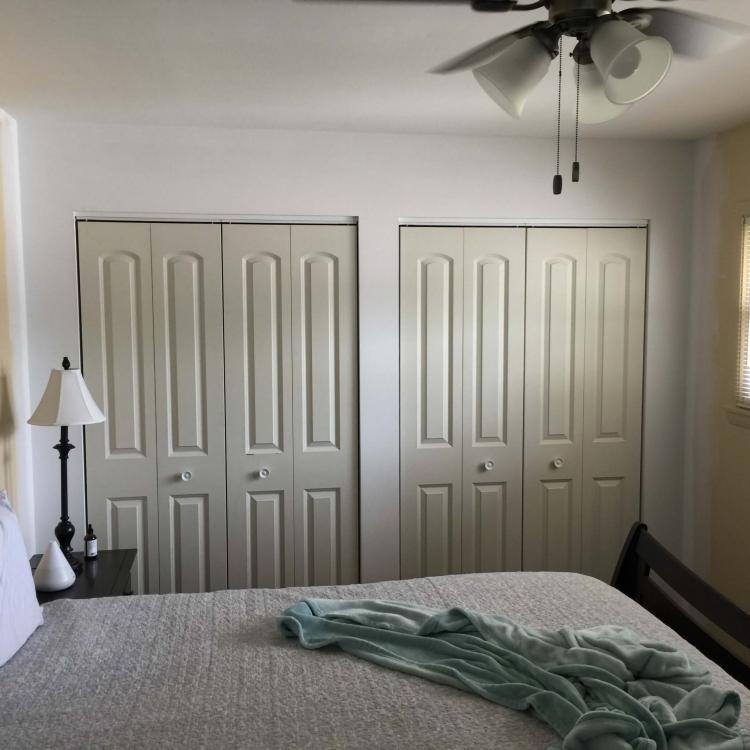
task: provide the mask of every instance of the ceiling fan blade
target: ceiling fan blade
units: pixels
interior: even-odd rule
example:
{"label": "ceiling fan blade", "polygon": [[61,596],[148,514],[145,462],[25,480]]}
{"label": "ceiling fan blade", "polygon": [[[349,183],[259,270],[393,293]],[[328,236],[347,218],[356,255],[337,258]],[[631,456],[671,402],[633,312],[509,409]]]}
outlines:
{"label": "ceiling fan blade", "polygon": [[750,27],[743,24],[689,11],[661,8],[634,8],[619,12],[620,16],[634,25],[647,35],[664,37],[670,42],[676,54],[696,58],[705,58],[725,52],[743,42],[750,32]]}
{"label": "ceiling fan blade", "polygon": [[294,0],[297,2],[312,4],[327,4],[331,5],[356,4],[365,4],[374,5],[378,4],[385,5],[402,5],[419,4],[424,5],[428,4],[435,5],[471,5],[471,0]]}
{"label": "ceiling fan blade", "polygon": [[496,37],[454,57],[428,71],[434,74],[441,74],[452,73],[475,68],[483,63],[487,62],[498,55],[515,41],[531,34],[534,28],[549,25],[545,21],[527,26],[512,32]]}
{"label": "ceiling fan blade", "polygon": [[469,5],[473,10],[483,12],[505,12],[513,10],[534,10],[545,5],[543,0],[535,0],[528,5],[518,5],[519,0],[294,0],[298,2],[329,4],[352,4],[357,3],[380,4],[400,4],[404,5],[413,4],[452,5]]}

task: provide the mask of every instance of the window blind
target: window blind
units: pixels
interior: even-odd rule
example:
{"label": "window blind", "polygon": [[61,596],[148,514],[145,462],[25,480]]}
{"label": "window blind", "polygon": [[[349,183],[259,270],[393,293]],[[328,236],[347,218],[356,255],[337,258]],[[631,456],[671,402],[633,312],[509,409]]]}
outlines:
{"label": "window blind", "polygon": [[740,316],[740,338],[738,350],[738,370],[737,405],[743,408],[750,409],[750,217],[746,217],[743,223],[742,240],[742,266]]}

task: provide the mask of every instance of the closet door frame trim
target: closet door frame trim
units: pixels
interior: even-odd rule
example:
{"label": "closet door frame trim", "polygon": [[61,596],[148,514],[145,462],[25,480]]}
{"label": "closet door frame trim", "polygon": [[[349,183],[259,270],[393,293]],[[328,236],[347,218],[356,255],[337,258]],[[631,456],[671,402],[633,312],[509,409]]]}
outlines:
{"label": "closet door frame trim", "polygon": [[[107,212],[90,211],[73,213],[76,268],[76,296],[78,327],[78,358],[83,376],[83,335],[81,293],[81,269],[78,224],[90,222],[163,224],[174,223],[213,224],[257,224],[355,226],[354,278],[356,299],[354,325],[355,329],[354,354],[356,358],[357,449],[357,503],[358,535],[356,568],[358,581],[362,579],[362,540],[364,536],[362,525],[362,457],[361,416],[363,412],[361,378],[361,303],[359,269],[360,257],[359,217],[355,216],[220,214],[188,214],[170,213],[154,214],[146,212]],[[87,461],[86,430],[84,426],[82,434],[83,489],[84,515],[87,524],[89,517],[87,476],[88,472]],[[224,418],[226,432],[226,414]]]}
{"label": "closet door frame trim", "polygon": [[401,261],[403,249],[401,230],[408,227],[429,228],[518,228],[528,230],[540,228],[581,229],[646,229],[643,352],[643,364],[641,376],[643,385],[643,393],[641,401],[641,424],[640,437],[641,445],[639,475],[640,488],[638,502],[639,518],[643,519],[643,495],[645,416],[645,405],[646,399],[645,386],[648,363],[648,334],[651,249],[651,221],[647,219],[621,220],[607,220],[555,219],[551,220],[531,219],[504,220],[476,218],[471,219],[402,217],[398,219],[399,246],[398,255],[399,277],[398,295],[399,301],[398,319],[399,331],[399,370],[398,374],[399,456],[398,470],[399,502],[399,538],[398,542],[399,558],[398,568],[401,572],[401,562],[400,555],[402,535],[401,522],[402,446],[401,351],[401,296],[402,288]]}

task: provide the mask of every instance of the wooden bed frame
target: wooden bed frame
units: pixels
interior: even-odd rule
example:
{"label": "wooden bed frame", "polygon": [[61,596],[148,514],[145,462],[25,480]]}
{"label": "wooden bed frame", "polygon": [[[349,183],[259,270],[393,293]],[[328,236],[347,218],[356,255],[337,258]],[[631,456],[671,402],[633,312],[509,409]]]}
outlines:
{"label": "wooden bed frame", "polygon": [[[679,603],[681,599],[700,614],[706,620],[746,648],[750,648],[750,616],[695,574],[650,535],[645,524],[635,524],[631,530],[619,558],[612,582],[614,587],[636,601],[674,630],[741,683],[750,688],[750,666],[742,661],[710,635],[688,609]],[[649,573],[655,573],[659,580],[652,579]]]}

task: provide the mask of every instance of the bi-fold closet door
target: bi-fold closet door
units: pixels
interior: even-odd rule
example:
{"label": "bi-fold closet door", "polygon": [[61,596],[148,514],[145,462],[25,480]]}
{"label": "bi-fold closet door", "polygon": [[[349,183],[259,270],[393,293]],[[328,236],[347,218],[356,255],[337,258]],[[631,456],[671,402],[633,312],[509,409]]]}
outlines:
{"label": "bi-fold closet door", "polygon": [[628,528],[639,516],[642,388],[645,292],[646,231],[642,229],[523,229],[410,227],[401,229],[401,261],[401,547],[403,576],[514,569],[582,571],[608,580]]}
{"label": "bi-fold closet door", "polygon": [[403,227],[401,231],[401,574],[407,577],[521,568],[523,417],[523,344],[525,256],[525,230],[506,228]]}
{"label": "bi-fold closet door", "polygon": [[204,591],[227,586],[221,243],[220,225],[80,222],[78,231],[83,369],[91,392],[107,416],[106,422],[86,429],[86,480],[89,516],[104,548],[137,548],[134,582],[137,592]]}
{"label": "bi-fold closet door", "polygon": [[226,338],[227,450],[229,573],[230,588],[356,583],[358,566],[358,474],[355,228],[347,226],[228,225],[224,227],[224,287]]}
{"label": "bi-fold closet door", "polygon": [[200,591],[232,587],[354,582],[357,578],[357,504],[356,233],[348,226],[237,225],[173,223],[81,222],[78,227],[83,367],[93,395],[103,406],[108,421],[87,429],[86,452],[88,510],[104,547],[137,547],[135,584],[139,592]]}

